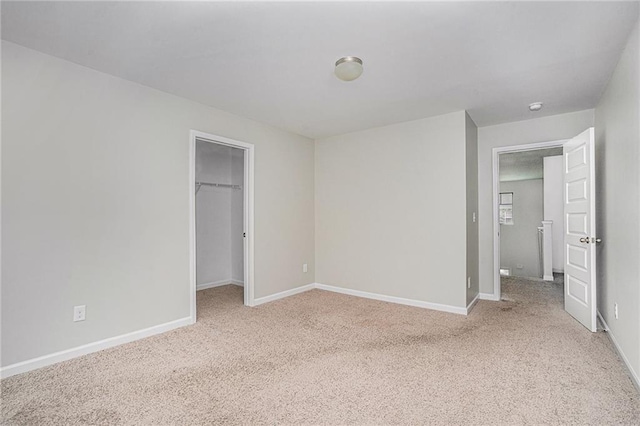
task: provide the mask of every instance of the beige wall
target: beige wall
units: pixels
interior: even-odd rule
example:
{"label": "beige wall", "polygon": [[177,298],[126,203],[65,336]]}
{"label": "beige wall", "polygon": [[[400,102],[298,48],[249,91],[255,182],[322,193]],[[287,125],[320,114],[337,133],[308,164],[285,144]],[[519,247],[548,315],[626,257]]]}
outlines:
{"label": "beige wall", "polygon": [[316,141],[316,282],[357,290],[458,307],[466,307],[466,251],[465,112],[460,112],[357,132]]}
{"label": "beige wall", "polygon": [[[189,130],[194,129],[255,144],[255,297],[260,297],[314,282],[314,146],[311,140],[8,43],[2,42],[2,365],[7,365],[189,316]],[[73,305],[86,304],[86,322],[72,323]],[[302,263],[309,263],[309,273],[302,274]]]}
{"label": "beige wall", "polygon": [[[466,213],[467,235],[466,255],[467,267],[467,278],[470,279],[470,287],[467,288],[467,304],[472,302],[479,292],[479,267],[478,224],[477,220],[478,204],[478,185],[477,174],[478,162],[477,127],[469,115],[465,113],[465,131],[466,143],[465,147],[466,157]],[[477,217],[474,222],[474,215]]]}
{"label": "beige wall", "polygon": [[550,141],[568,139],[594,125],[594,110],[586,110],[575,112],[492,126],[478,128],[478,176],[479,216],[480,294],[493,294],[494,290],[493,285],[493,227],[492,194],[492,149],[498,147]]}
{"label": "beige wall", "polygon": [[[639,62],[640,50],[638,25],[636,25],[620,60],[595,112],[596,149],[597,233],[604,243],[598,245],[597,256],[598,278],[598,309],[610,328],[610,332],[615,338],[633,370],[637,381],[640,374],[640,173],[640,73]],[[618,303],[619,318],[615,320],[613,304]]]}

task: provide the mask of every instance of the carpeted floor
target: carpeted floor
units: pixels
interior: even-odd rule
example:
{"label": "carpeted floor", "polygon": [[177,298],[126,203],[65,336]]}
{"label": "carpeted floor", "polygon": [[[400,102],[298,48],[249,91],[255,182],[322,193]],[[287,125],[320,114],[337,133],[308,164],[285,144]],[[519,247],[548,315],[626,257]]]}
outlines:
{"label": "carpeted floor", "polygon": [[480,301],[468,317],[368,300],[316,290],[250,309],[242,306],[242,289],[233,285],[198,292],[198,321],[195,325],[4,380],[2,384],[2,418],[5,425],[99,424],[156,425],[251,424],[640,424],[640,397],[604,332],[591,334],[562,310],[562,285],[508,278],[503,280],[503,302]]}

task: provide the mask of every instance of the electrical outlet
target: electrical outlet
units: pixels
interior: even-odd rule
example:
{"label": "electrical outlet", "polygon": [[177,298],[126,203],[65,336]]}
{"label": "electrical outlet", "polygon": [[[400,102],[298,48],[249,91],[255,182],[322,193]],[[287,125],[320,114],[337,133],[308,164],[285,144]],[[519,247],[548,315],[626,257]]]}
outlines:
{"label": "electrical outlet", "polygon": [[476,212],[473,212],[472,219],[472,220],[475,224],[476,220]]}
{"label": "electrical outlet", "polygon": [[521,264],[517,264],[516,267],[518,269],[523,269],[524,267],[525,266]]}
{"label": "electrical outlet", "polygon": [[616,303],[614,303],[614,314],[616,321],[619,317],[618,308],[618,304]]}
{"label": "electrical outlet", "polygon": [[74,311],[73,320],[75,322],[80,321],[84,321],[85,319],[86,305],[80,305],[74,307]]}
{"label": "electrical outlet", "polygon": [[471,286],[471,277],[468,277],[467,282],[467,288],[469,288],[470,290]]}
{"label": "electrical outlet", "polygon": [[306,264],[303,264],[303,273],[307,273],[308,271],[308,264],[304,263]]}

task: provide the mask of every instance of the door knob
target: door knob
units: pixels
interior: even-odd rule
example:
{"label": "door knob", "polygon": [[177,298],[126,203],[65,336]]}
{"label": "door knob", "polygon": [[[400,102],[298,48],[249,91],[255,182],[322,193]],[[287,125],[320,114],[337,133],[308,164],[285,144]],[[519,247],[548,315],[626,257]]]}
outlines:
{"label": "door knob", "polygon": [[587,243],[588,245],[589,241],[589,238],[580,238],[580,240],[579,241],[583,243]]}
{"label": "door knob", "polygon": [[599,238],[591,237],[591,243],[600,243],[603,241]]}

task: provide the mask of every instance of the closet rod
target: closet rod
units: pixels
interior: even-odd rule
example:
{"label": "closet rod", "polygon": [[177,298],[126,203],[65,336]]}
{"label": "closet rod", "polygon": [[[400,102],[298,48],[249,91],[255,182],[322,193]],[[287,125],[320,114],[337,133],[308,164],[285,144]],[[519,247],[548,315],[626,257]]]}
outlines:
{"label": "closet rod", "polygon": [[240,190],[243,188],[239,185],[230,184],[218,183],[201,182],[195,181],[196,187],[196,193],[198,192],[202,185],[203,186],[209,186],[227,188],[235,189]]}

